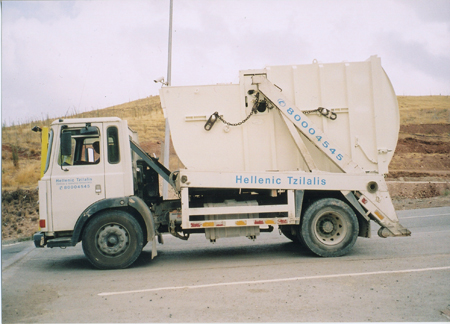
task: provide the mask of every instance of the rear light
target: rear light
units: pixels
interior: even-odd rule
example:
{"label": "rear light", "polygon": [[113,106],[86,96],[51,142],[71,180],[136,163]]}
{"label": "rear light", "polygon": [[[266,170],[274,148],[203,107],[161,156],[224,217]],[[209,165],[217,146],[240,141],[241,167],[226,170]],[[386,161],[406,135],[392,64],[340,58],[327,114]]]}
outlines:
{"label": "rear light", "polygon": [[46,226],[46,220],[44,219],[40,219],[39,222],[39,227],[41,228],[45,228]]}

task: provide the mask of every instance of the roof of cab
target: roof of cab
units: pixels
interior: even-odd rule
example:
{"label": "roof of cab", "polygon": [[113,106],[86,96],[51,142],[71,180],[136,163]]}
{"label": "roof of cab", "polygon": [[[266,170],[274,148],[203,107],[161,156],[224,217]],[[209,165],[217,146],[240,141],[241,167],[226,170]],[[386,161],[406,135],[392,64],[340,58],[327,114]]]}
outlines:
{"label": "roof of cab", "polygon": [[91,122],[89,123],[108,122],[121,121],[123,120],[117,117],[99,117],[97,118],[61,118],[56,120],[52,122],[52,125],[57,124],[63,124],[61,123],[68,124],[75,124],[84,123]]}

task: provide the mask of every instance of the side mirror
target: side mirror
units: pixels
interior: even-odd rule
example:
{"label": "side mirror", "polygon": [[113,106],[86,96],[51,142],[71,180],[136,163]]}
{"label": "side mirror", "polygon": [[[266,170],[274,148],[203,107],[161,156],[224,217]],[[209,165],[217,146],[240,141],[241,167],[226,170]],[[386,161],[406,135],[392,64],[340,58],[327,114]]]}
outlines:
{"label": "side mirror", "polygon": [[71,133],[67,132],[65,132],[61,134],[61,155],[64,156],[70,156],[72,153],[72,148]]}

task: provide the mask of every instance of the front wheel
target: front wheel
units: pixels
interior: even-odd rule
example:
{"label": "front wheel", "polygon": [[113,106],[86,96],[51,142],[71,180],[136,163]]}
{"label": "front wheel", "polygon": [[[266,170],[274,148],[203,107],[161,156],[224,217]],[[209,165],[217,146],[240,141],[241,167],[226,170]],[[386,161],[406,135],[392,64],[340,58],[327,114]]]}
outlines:
{"label": "front wheel", "polygon": [[100,269],[116,269],[125,268],[131,265],[139,256],[143,248],[143,234],[142,229],[137,220],[132,216],[126,212],[119,210],[108,210],[101,213],[89,222],[83,233],[82,242],[83,250],[86,256],[93,265]]}
{"label": "front wheel", "polygon": [[301,238],[303,242],[311,251],[317,255],[325,257],[335,257],[347,254],[351,249],[355,243],[359,232],[359,227],[358,220],[354,212],[347,204],[340,200],[332,198],[325,198],[315,202],[307,208],[302,218],[300,232],[301,230]]}

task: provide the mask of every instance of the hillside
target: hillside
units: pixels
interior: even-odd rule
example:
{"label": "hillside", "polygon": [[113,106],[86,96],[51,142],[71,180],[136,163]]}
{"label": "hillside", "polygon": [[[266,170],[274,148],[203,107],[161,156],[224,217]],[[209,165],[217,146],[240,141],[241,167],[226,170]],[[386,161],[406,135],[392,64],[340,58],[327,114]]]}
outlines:
{"label": "hillside", "polygon": [[398,96],[401,124],[399,138],[394,157],[389,166],[390,173],[390,177],[399,177],[410,176],[415,177],[434,176],[446,178],[450,178],[450,98],[447,96],[422,96],[418,97],[406,96]]}
{"label": "hillside", "polygon": [[[397,208],[429,207],[450,204],[450,96],[398,96],[401,124],[398,144],[394,157],[389,167],[390,171],[388,178],[390,191]],[[38,217],[37,193],[36,188],[40,173],[40,134],[31,131],[32,126],[48,126],[53,120],[47,120],[2,128],[2,239],[8,239],[18,237],[26,237],[36,230]],[[160,156],[161,144],[164,140],[164,119],[158,95],[102,109],[68,116],[74,118],[117,116],[128,121],[129,127],[138,132],[141,145],[148,152]],[[182,166],[172,147],[170,168],[175,169]]]}

